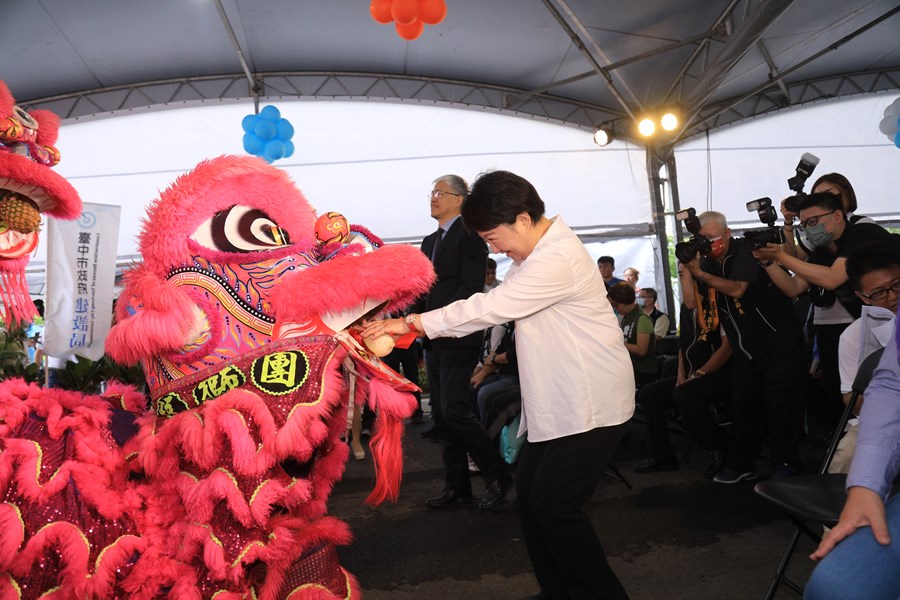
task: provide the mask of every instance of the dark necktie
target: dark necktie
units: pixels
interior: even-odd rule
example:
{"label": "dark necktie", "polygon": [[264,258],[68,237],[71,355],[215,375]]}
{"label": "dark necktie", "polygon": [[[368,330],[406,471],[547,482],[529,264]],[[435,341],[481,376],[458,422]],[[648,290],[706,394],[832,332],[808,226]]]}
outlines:
{"label": "dark necktie", "polygon": [[442,240],[444,234],[444,230],[440,227],[437,231],[437,236],[433,247],[431,259],[434,264],[440,244]]}

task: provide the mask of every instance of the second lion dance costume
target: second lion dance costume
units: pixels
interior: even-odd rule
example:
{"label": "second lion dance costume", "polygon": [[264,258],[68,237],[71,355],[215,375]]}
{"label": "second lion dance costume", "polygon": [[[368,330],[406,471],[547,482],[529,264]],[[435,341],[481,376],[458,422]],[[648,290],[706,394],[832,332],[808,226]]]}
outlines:
{"label": "second lion dance costume", "polygon": [[[16,379],[0,383],[0,600],[45,598],[306,599],[359,598],[359,585],[339,564],[335,547],[351,541],[347,525],[327,515],[326,501],[347,460],[348,448],[342,441],[349,405],[367,400],[379,417],[371,444],[377,479],[369,503],[396,498],[402,467],[402,422],[414,409],[413,385],[385,367],[346,330],[349,325],[367,314],[402,309],[430,287],[434,274],[426,257],[410,246],[386,246],[367,230],[330,218],[324,230],[337,234],[316,237],[316,213],[284,173],[256,158],[231,156],[206,161],[179,179],[151,205],[139,240],[144,262],[128,273],[106,352],[120,363],[142,363],[152,396],[149,411],[144,396],[122,385],[110,385],[104,397],[39,387]],[[74,219],[81,210],[77,195],[35,148],[0,137],[0,216],[7,198],[55,216]],[[0,252],[6,311],[15,322],[34,315],[21,277],[27,255],[7,256]],[[28,117],[0,82],[0,118]],[[53,146],[57,126],[49,124],[41,147]]]}

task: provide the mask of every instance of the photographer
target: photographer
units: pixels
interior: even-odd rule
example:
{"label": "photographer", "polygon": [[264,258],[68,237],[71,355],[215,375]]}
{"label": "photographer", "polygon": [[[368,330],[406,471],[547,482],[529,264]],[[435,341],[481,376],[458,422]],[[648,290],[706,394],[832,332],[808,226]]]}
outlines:
{"label": "photographer", "polygon": [[[874,223],[870,218],[854,214],[858,208],[858,204],[855,192],[850,182],[844,175],[837,173],[828,173],[818,178],[812,187],[812,194],[828,192],[840,196],[844,213],[851,223],[865,222]],[[798,243],[794,235],[794,219],[799,216],[799,204],[805,196],[803,193],[784,199],[781,204],[781,211],[784,218],[785,250],[790,254],[805,260],[808,256],[808,248]]]}
{"label": "photographer", "polygon": [[[861,303],[849,286],[846,268],[846,257],[860,247],[871,243],[882,244],[900,252],[900,245],[896,237],[879,225],[871,222],[853,222],[847,219],[841,197],[829,192],[812,194],[802,199],[799,206],[799,227],[805,231],[813,250],[806,261],[788,253],[783,245],[770,244],[752,253],[766,265],[766,271],[787,294],[796,296],[812,285],[834,292],[834,296],[855,319],[860,315]],[[789,275],[782,276],[774,263],[781,265],[795,274],[792,282]]]}
{"label": "photographer", "polygon": [[699,252],[685,266],[688,272],[684,275],[685,301],[688,308],[695,309],[697,292],[708,297],[710,287],[718,292],[717,310],[734,352],[732,363],[732,402],[734,437],[723,469],[714,477],[714,481],[728,484],[757,479],[753,461],[760,451],[767,429],[769,438],[773,479],[797,474],[800,466],[797,447],[803,424],[803,379],[805,360],[800,324],[790,300],[774,286],[765,271],[754,258],[744,240],[732,237],[725,218],[721,213],[710,211],[700,215],[700,234],[710,240],[709,254],[701,260]]}
{"label": "photographer", "polygon": [[[838,373],[838,347],[840,335],[853,320],[859,317],[862,304],[849,285],[846,269],[846,257],[862,245],[872,242],[897,247],[896,238],[880,226],[864,218],[855,220],[846,216],[848,205],[855,208],[855,197],[836,194],[829,190],[800,198],[798,205],[800,223],[796,226],[805,232],[811,252],[805,260],[790,253],[789,242],[781,246],[771,244],[754,252],[754,256],[765,261],[776,261],[767,267],[767,271],[779,288],[790,297],[795,297],[809,290],[812,303],[816,306],[814,317],[817,344],[825,383],[828,419],[826,426],[831,427],[842,410]],[[776,265],[783,265],[795,274],[793,278]],[[814,191],[823,187],[818,181]]]}

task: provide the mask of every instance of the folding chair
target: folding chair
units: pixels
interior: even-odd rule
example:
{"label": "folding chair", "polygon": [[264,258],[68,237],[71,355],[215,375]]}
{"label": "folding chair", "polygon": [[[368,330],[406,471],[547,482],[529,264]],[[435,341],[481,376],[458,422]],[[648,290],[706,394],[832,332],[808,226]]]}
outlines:
{"label": "folding chair", "polygon": [[[846,499],[846,474],[831,474],[827,472],[852,411],[860,395],[864,392],[883,353],[883,349],[872,353],[861,364],[852,387],[852,395],[843,412],[818,473],[814,474],[760,482],[754,488],[757,494],[778,506],[796,526],[780,562],[765,598],[771,600],[782,583],[799,594],[803,594],[804,586],[788,578],[785,573],[789,562],[798,542],[801,532],[813,539],[818,544],[821,540],[821,526],[832,527],[837,524]],[[818,531],[812,527],[818,525]]]}

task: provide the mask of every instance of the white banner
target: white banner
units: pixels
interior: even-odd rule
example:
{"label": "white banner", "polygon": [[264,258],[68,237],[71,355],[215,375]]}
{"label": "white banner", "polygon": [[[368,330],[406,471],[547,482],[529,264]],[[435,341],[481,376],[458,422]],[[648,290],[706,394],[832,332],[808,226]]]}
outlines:
{"label": "white banner", "polygon": [[49,219],[48,230],[47,286],[44,339],[44,351],[48,356],[72,360],[76,354],[97,361],[104,353],[105,340],[111,324],[119,224],[121,208],[117,206],[85,203],[80,219],[73,221]]}

